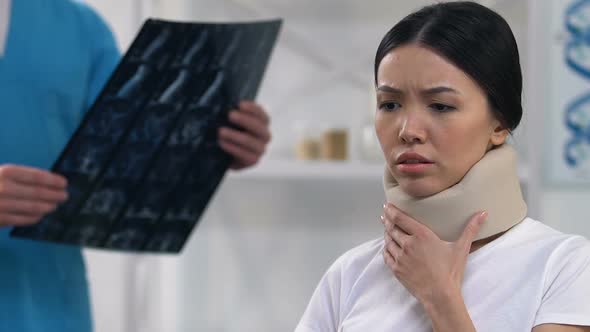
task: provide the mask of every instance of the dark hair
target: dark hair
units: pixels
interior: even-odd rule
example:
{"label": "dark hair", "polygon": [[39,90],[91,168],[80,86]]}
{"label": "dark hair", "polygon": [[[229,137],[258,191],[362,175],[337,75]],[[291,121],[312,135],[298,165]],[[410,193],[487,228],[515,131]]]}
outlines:
{"label": "dark hair", "polygon": [[510,27],[502,17],[491,9],[473,2],[461,1],[434,4],[423,8],[407,16],[386,33],[377,50],[375,60],[375,83],[377,83],[378,68],[383,58],[393,49],[406,44],[416,43],[425,46],[447,59],[475,80],[486,94],[491,109],[505,128],[511,131],[517,127],[522,117],[521,95],[522,91],[522,78],[517,45]]}

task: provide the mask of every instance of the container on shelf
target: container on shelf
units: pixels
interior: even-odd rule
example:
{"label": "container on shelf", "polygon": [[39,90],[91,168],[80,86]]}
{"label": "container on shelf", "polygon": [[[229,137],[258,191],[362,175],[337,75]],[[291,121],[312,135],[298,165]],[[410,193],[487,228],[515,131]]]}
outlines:
{"label": "container on shelf", "polygon": [[320,155],[322,159],[327,160],[348,160],[348,129],[342,128],[331,128],[323,131],[321,136],[320,147]]}
{"label": "container on shelf", "polygon": [[320,147],[319,140],[314,138],[302,138],[296,143],[295,150],[295,156],[297,160],[314,160],[319,159],[320,155]]}
{"label": "container on shelf", "polygon": [[295,159],[300,160],[316,160],[320,158],[320,146],[319,129],[315,126],[305,121],[297,121],[294,126],[295,134],[295,140],[294,149]]}

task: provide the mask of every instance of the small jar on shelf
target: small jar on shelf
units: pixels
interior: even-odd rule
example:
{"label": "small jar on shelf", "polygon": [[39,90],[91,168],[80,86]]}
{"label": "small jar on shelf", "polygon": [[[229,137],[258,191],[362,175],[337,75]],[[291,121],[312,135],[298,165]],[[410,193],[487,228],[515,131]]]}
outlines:
{"label": "small jar on shelf", "polygon": [[300,160],[316,160],[320,158],[320,148],[319,129],[305,121],[297,121],[294,127],[295,133],[295,145],[294,147],[295,159]]}

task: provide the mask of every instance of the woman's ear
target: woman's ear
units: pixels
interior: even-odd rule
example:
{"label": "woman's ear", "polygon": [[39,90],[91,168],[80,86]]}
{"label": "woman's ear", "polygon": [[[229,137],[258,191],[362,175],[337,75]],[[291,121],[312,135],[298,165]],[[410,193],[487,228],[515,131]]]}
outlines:
{"label": "woman's ear", "polygon": [[494,146],[498,146],[504,144],[509,134],[509,130],[507,129],[498,122],[495,127],[490,137],[490,141],[489,143]]}

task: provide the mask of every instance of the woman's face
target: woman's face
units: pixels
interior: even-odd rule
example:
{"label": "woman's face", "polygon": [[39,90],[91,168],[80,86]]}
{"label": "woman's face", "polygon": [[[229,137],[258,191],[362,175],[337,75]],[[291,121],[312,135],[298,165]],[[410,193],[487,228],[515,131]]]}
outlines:
{"label": "woman's face", "polygon": [[413,44],[397,47],[383,58],[379,66],[377,76],[377,92],[376,131],[389,169],[401,188],[408,194],[415,197],[423,197],[432,195],[448,188],[459,182],[471,167],[481,159],[490,147],[504,143],[508,133],[489,109],[485,93],[469,76],[444,58],[425,47]]}

